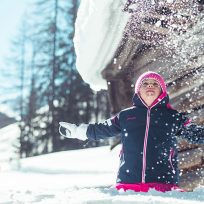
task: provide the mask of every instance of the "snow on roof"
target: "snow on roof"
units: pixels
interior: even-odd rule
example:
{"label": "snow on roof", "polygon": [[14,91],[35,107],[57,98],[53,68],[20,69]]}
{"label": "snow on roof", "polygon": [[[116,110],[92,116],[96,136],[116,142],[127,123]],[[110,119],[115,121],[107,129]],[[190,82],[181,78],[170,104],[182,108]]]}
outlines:
{"label": "snow on roof", "polygon": [[82,0],[79,8],[75,25],[75,32],[74,43],[77,57],[76,62],[76,66],[84,81],[90,84],[91,88],[98,90],[107,88],[106,81],[102,77],[101,72],[107,65],[113,57],[121,39],[124,28],[130,15],[122,11],[124,3],[124,0],[102,0]]}

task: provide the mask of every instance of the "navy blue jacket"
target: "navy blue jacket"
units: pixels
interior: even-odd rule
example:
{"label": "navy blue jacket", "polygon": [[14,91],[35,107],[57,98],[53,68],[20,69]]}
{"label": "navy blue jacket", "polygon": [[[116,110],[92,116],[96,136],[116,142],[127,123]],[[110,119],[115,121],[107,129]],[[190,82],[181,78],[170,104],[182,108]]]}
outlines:
{"label": "navy blue jacket", "polygon": [[103,123],[93,124],[88,125],[87,136],[90,139],[96,140],[114,136],[121,134],[122,149],[120,157],[120,165],[117,177],[117,183],[127,183],[131,184],[136,183],[149,183],[153,182],[173,184],[178,184],[178,177],[179,173],[178,166],[177,137],[185,138],[194,143],[204,143],[203,129],[196,126],[192,126],[187,128],[185,127],[188,122],[188,120],[184,114],[170,108],[168,95],[166,96],[159,102],[150,108],[146,107],[139,98],[136,93],[133,99],[134,105],[133,107],[123,110],[118,115],[107,120]]}

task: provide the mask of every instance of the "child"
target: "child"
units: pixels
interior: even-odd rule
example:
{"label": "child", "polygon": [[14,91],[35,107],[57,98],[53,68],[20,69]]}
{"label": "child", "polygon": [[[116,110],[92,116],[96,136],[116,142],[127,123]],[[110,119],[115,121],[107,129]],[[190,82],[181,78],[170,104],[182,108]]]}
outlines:
{"label": "child", "polygon": [[158,74],[154,72],[146,72],[140,76],[135,85],[135,94],[133,98],[133,107],[123,110],[118,114],[102,123],[94,124],[83,124],[79,126],[70,123],[60,122],[60,127],[64,127],[66,132],[66,137],[71,138],[77,138],[81,140],[91,139],[96,140],[121,134],[122,149],[120,156],[120,166],[118,171],[116,189],[133,190],[137,192],[146,192],[151,188],[164,192],[166,191],[175,190],[184,191],[178,187],[179,172],[178,167],[177,136],[187,139],[192,143],[204,143],[204,139],[203,128],[193,125],[189,126],[190,122],[184,114],[172,109],[169,103],[169,98],[167,94],[167,89],[163,78]]}

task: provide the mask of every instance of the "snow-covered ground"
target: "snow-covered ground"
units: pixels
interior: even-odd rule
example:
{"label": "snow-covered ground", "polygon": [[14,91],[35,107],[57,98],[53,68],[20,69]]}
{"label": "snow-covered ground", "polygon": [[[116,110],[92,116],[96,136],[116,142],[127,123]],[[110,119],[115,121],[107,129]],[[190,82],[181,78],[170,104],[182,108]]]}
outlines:
{"label": "snow-covered ground", "polygon": [[20,161],[21,167],[18,171],[14,170],[0,171],[0,204],[51,204],[95,204],[113,204],[150,203],[164,204],[166,203],[183,204],[191,203],[198,204],[204,203],[204,187],[199,187],[193,192],[179,193],[181,192],[174,192],[162,193],[152,190],[147,193],[137,193],[130,191],[125,192],[121,191],[119,192],[110,186],[114,183],[117,172],[119,147],[112,151],[107,147],[102,147],[79,150],[67,151],[23,159]]}
{"label": "snow-covered ground", "polygon": [[0,129],[0,174],[1,172],[1,171],[5,171],[12,167],[13,168],[17,167],[18,165],[18,153],[17,155],[18,149],[18,139],[20,134],[20,130],[17,123],[16,123],[9,125]]}

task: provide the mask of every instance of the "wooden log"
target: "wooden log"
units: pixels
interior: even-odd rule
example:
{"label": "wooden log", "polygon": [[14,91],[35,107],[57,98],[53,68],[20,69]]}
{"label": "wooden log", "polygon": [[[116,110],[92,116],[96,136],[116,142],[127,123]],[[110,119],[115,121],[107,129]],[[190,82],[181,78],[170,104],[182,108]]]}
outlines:
{"label": "wooden log", "polygon": [[187,191],[192,191],[197,187],[200,185],[204,185],[204,166],[203,166],[199,168],[198,169],[193,171],[189,171],[185,173],[180,175],[180,180],[179,184],[181,188],[185,189]]}
{"label": "wooden log", "polygon": [[202,146],[199,147],[180,152],[179,155],[179,161],[178,165],[180,170],[182,170],[182,172],[187,172],[189,170],[196,169],[194,168],[202,167],[204,164],[204,159],[203,161],[204,155],[204,147]]}

